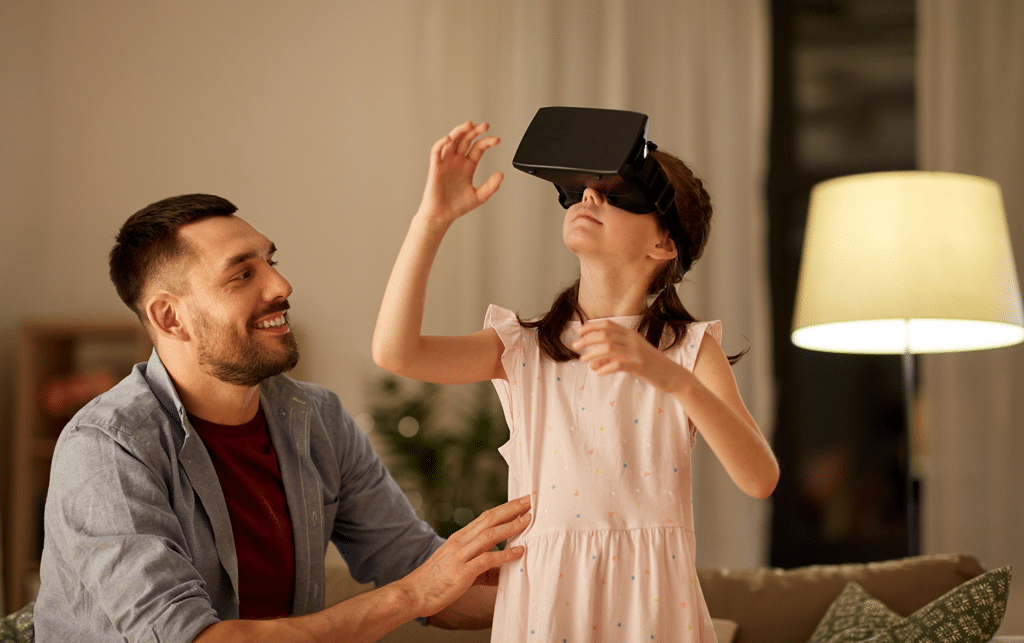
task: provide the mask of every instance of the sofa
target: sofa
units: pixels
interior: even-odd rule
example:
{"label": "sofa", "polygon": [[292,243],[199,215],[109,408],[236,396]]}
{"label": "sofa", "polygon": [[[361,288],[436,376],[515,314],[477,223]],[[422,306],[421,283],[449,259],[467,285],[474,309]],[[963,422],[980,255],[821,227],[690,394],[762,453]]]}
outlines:
{"label": "sofa", "polygon": [[[702,569],[697,572],[712,617],[736,623],[734,643],[806,643],[831,605],[850,582],[854,582],[902,617],[908,616],[957,587],[985,572],[978,560],[971,555],[930,555],[876,563],[810,566],[786,570],[771,568],[740,569]],[[719,636],[720,643],[729,641]]]}
{"label": "sofa", "polygon": [[[852,581],[901,616],[908,616],[946,593],[983,574],[985,570],[975,557],[968,555],[926,555],[897,560],[862,564],[820,565],[785,570],[773,568],[731,569],[699,569],[698,575],[709,610],[714,620],[719,643],[807,643],[830,606]],[[410,622],[381,639],[386,643],[459,643],[485,643],[489,640],[490,630],[474,632],[451,632]],[[328,559],[328,585],[330,602],[337,602],[367,588],[354,583],[345,571],[339,555],[335,551]]]}
{"label": "sofa", "polygon": [[[958,640],[985,640],[995,632],[1003,615],[1010,579],[1009,567],[987,572],[975,557],[968,555],[930,555],[876,563],[810,566],[787,570],[772,568],[732,569],[700,569],[697,574],[716,629],[718,643],[806,643],[810,640],[831,640],[829,631],[822,632],[823,617],[836,615],[838,604],[845,610],[835,621],[847,628],[860,627],[865,637],[845,637],[843,641],[870,640],[886,618],[889,624],[915,620],[899,618],[921,613],[952,598],[991,599],[979,607],[978,603],[964,605],[956,617],[958,624],[976,617],[968,626],[988,633],[984,639],[954,637]],[[385,643],[487,643],[490,631],[452,632],[408,622],[382,639]],[[369,589],[352,580],[339,554],[331,547],[326,560],[328,604],[333,604]],[[0,643],[31,643],[31,605],[0,620]],[[943,636],[896,636],[888,640],[954,640]],[[931,614],[921,621],[939,621]]]}

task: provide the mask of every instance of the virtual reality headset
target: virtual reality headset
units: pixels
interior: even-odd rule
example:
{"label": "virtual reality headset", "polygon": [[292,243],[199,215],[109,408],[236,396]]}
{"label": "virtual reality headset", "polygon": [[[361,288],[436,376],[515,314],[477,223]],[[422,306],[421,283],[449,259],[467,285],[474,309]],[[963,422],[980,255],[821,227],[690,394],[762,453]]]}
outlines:
{"label": "virtual reality headset", "polygon": [[525,132],[513,159],[513,167],[554,183],[563,209],[581,201],[585,188],[592,188],[604,194],[610,205],[638,214],[656,212],[663,227],[668,230],[676,245],[682,271],[689,270],[688,244],[680,222],[675,204],[675,192],[661,166],[649,153],[657,145],[647,140],[649,120],[645,114],[628,111],[592,108],[554,106],[540,108]]}

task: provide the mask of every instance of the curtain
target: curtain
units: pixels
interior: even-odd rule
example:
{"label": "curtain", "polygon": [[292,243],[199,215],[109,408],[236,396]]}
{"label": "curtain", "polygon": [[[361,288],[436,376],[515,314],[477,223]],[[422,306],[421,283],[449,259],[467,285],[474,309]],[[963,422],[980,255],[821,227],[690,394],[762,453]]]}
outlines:
{"label": "curtain", "polygon": [[[763,189],[766,161],[770,56],[767,0],[422,0],[142,3],[131,0],[99,0],[86,4],[49,0],[31,4],[36,28],[38,103],[25,99],[20,108],[42,118],[32,149],[42,150],[42,178],[24,189],[42,213],[23,217],[39,230],[38,253],[23,255],[32,285],[12,301],[15,315],[125,312],[110,288],[104,263],[111,235],[127,214],[164,196],[199,191],[222,194],[237,204],[243,217],[278,243],[283,270],[296,289],[292,303],[304,357],[294,375],[335,390],[354,415],[381,373],[370,360],[370,340],[384,285],[423,188],[430,145],[462,120],[488,121],[504,142],[485,156],[477,179],[502,170],[506,178],[495,198],[451,227],[431,274],[424,332],[459,335],[480,329],[487,304],[495,303],[530,317],[546,310],[556,292],[575,279],[579,264],[561,243],[562,212],[552,186],[511,168],[519,138],[540,106],[564,105],[630,109],[650,115],[650,139],[692,163],[709,188],[716,211],[710,245],[679,292],[698,318],[723,320],[727,353],[751,349],[735,368],[743,397],[763,430],[771,433],[773,399]],[[695,511],[701,564],[743,566],[764,562],[767,502],[745,499],[704,446],[695,457]],[[25,153],[8,162],[25,164]]]}
{"label": "curtain", "polygon": [[[438,259],[432,281],[456,280],[459,296],[425,314],[428,327],[434,314],[448,316],[440,327],[474,330],[487,303],[497,303],[528,316],[544,312],[555,294],[577,277],[578,264],[561,240],[561,212],[553,189],[496,161],[510,155],[537,108],[547,105],[571,105],[636,110],[650,115],[650,139],[688,161],[707,184],[716,211],[710,245],[679,291],[686,306],[700,319],[722,319],[725,330],[724,349],[731,354],[749,346],[750,352],[734,367],[743,397],[762,430],[770,434],[773,415],[764,190],[766,161],[770,56],[768,14],[764,0],[561,0],[546,2],[425,2],[418,18],[422,72],[419,82],[442,101],[415,106],[424,128],[448,113],[492,122],[492,131],[506,139],[479,171],[481,179],[493,171],[506,171],[505,182],[482,216],[469,216],[453,228]],[[739,492],[702,441],[694,463],[694,493],[699,565],[753,566],[766,562],[767,502],[748,499]],[[497,32],[474,29],[472,25],[501,25]]]}
{"label": "curtain", "polygon": [[[1024,633],[1024,584],[1019,578],[1024,568],[1024,392],[1024,346],[971,353],[924,356],[921,360],[920,396],[927,453],[922,512],[923,548],[926,552],[963,552],[976,554],[989,569],[1012,563],[1018,572],[1000,633]],[[1002,189],[1018,275],[1024,274],[1024,108],[1024,4],[1016,0],[919,0],[918,97],[919,162],[921,169],[970,173],[996,180]]]}

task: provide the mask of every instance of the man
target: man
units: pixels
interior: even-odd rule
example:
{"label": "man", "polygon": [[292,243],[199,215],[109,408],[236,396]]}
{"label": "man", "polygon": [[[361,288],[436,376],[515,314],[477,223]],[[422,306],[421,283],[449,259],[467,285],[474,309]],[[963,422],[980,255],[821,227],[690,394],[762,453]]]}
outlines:
{"label": "man", "polygon": [[[42,641],[373,641],[413,617],[444,627],[487,627],[493,610],[494,588],[473,585],[493,581],[499,566],[522,555],[521,547],[495,551],[494,545],[522,531],[528,523],[529,498],[512,501],[487,512],[445,542],[415,516],[408,502],[332,392],[282,375],[298,362],[298,348],[288,325],[290,285],[274,267],[275,245],[240,218],[231,202],[211,195],[183,195],[151,204],[125,221],[110,257],[110,275],[121,298],[140,318],[155,345],[152,357],[118,385],[83,408],[64,429],[55,450],[46,507],[40,590],[35,609],[36,637]],[[336,543],[357,581],[378,583],[376,589],[324,610],[324,559],[328,539]]]}

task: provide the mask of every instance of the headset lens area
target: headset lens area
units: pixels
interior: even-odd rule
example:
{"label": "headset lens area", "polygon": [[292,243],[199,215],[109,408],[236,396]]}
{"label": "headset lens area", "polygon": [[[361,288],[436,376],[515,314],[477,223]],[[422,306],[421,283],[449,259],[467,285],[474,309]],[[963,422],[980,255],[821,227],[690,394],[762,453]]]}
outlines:
{"label": "headset lens area", "polygon": [[[635,214],[644,214],[658,211],[656,206],[641,195],[629,194],[606,194],[602,192],[610,205]],[[557,185],[559,195],[559,202],[566,210],[573,205],[582,201],[583,192],[578,190],[566,190]]]}

